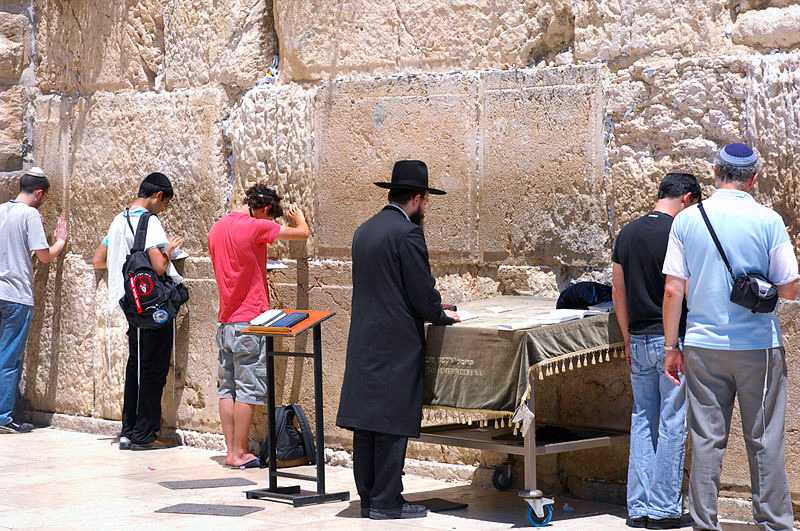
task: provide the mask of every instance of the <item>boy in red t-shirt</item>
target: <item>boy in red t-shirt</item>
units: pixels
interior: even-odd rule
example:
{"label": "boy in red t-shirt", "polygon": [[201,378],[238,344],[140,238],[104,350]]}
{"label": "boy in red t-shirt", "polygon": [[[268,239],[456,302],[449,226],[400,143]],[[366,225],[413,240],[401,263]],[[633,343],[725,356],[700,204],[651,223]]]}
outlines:
{"label": "boy in red t-shirt", "polygon": [[208,234],[209,249],[219,294],[219,322],[216,338],[219,349],[219,367],[218,380],[220,417],[227,448],[226,465],[251,468],[261,466],[259,459],[247,450],[248,435],[256,404],[266,404],[265,365],[259,343],[249,336],[236,336],[237,332],[248,326],[251,320],[270,308],[266,273],[267,245],[277,240],[306,240],[310,232],[302,211],[294,204],[288,205],[286,213],[291,226],[281,225],[273,220],[282,215],[281,197],[269,186],[257,184],[247,190],[244,204],[237,210],[217,221]]}

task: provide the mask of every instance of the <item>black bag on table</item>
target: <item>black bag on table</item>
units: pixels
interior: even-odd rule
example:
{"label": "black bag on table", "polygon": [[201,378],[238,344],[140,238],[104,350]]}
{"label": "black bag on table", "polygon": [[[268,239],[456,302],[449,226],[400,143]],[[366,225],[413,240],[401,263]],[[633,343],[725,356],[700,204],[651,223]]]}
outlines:
{"label": "black bag on table", "polygon": [[155,214],[147,212],[142,214],[136,231],[134,231],[128,216],[127,220],[130,228],[134,235],[134,243],[122,267],[124,294],[119,303],[130,325],[138,328],[147,329],[161,328],[176,316],[180,308],[189,298],[188,290],[183,284],[177,283],[167,275],[159,276],[155,273],[145,248],[146,234],[149,218]]}
{"label": "black bag on table", "polygon": [[[277,467],[281,468],[311,464],[316,464],[316,452],[313,434],[309,423],[300,405],[296,404],[290,404],[283,406],[276,406],[275,411],[275,422]],[[259,457],[262,464],[267,465],[269,458],[269,438],[262,445]]]}
{"label": "black bag on table", "polygon": [[593,306],[605,302],[612,301],[611,287],[600,283],[587,281],[577,283],[564,290],[560,295],[557,301],[556,309],[572,309],[587,310],[589,306]]}
{"label": "black bag on table", "polygon": [[775,310],[779,298],[776,286],[761,273],[751,272],[735,276],[714,230],[708,218],[701,201],[698,206],[705,223],[733,281],[733,286],[730,297],[730,301],[748,309],[753,313],[770,313]]}

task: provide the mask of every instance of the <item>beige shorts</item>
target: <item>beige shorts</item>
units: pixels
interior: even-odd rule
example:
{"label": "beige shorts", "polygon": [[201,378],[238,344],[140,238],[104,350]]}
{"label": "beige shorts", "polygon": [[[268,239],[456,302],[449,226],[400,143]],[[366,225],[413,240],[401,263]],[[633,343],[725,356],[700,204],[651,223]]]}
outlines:
{"label": "beige shorts", "polygon": [[236,323],[218,324],[216,339],[219,350],[218,393],[219,398],[230,398],[243,403],[262,405],[266,403],[267,386],[266,381],[265,347],[261,348],[263,341],[256,337],[249,335],[236,335],[240,331],[250,325],[248,322],[234,322]]}

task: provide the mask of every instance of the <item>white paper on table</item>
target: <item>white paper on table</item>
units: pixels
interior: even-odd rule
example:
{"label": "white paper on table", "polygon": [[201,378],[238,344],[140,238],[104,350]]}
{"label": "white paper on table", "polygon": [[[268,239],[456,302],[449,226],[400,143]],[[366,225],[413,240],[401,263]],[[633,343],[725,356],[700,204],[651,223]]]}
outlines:
{"label": "white paper on table", "polygon": [[500,306],[494,306],[486,308],[486,309],[491,312],[496,314],[511,311],[509,310],[511,309]]}
{"label": "white paper on table", "polygon": [[462,322],[465,321],[477,318],[480,317],[476,314],[474,314],[465,310],[461,310],[456,312]]}
{"label": "white paper on table", "polygon": [[498,326],[498,330],[516,330],[530,327],[540,325],[557,324],[574,320],[589,316],[598,315],[603,312],[584,310],[562,309],[555,309],[546,314],[530,318],[525,321],[503,324]]}
{"label": "white paper on table", "polygon": [[290,268],[289,267],[288,265],[284,263],[277,260],[269,259],[267,259],[267,267],[266,265],[267,270],[286,269]]}

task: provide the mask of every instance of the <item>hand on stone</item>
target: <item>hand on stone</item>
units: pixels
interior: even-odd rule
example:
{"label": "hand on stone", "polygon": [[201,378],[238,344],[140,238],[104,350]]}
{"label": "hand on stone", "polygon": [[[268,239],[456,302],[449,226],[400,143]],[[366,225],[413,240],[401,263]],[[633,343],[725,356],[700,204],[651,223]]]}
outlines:
{"label": "hand on stone", "polygon": [[666,352],[664,367],[665,374],[676,386],[680,386],[680,375],[685,375],[684,360],[683,353],[678,349],[674,349]]}
{"label": "hand on stone", "polygon": [[306,220],[302,211],[295,203],[290,203],[287,208],[287,216],[289,220],[291,225],[298,226],[301,222]]}
{"label": "hand on stone", "polygon": [[57,223],[56,227],[54,231],[54,236],[57,240],[61,240],[66,241],[68,236],[67,223],[64,217],[60,216]]}

